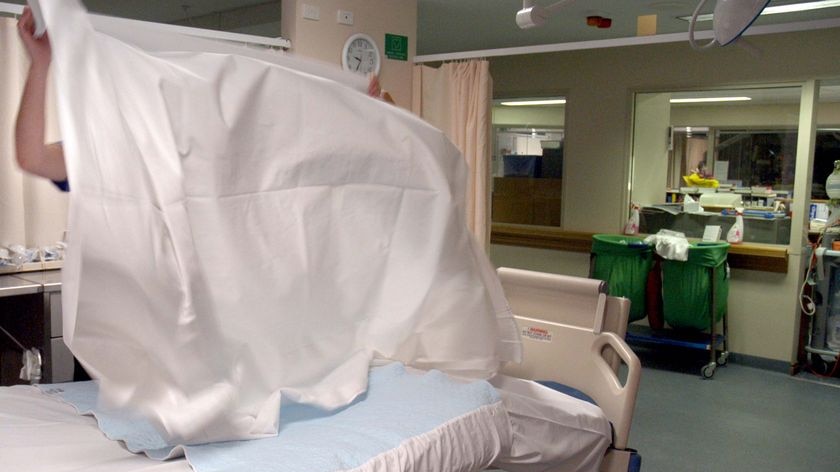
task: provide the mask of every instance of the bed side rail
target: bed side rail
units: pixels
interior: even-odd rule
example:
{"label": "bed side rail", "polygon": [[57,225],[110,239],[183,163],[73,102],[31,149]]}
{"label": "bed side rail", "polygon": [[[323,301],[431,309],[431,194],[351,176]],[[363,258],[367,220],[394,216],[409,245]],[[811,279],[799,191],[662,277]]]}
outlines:
{"label": "bed side rail", "polygon": [[[595,400],[613,424],[616,434],[614,448],[626,449],[641,373],[641,366],[638,358],[623,340],[629,309],[629,301],[608,297],[603,323],[604,332],[598,332],[596,293],[579,290],[589,279],[502,268],[498,271],[509,303],[518,322],[523,344],[523,363],[506,365],[503,372],[508,375],[537,380],[552,380],[582,391]],[[617,374],[620,361],[627,365],[627,374],[623,383]],[[588,296],[590,301],[581,300]]]}
{"label": "bed side rail", "polygon": [[[584,392],[594,400],[613,424],[615,431],[614,447],[621,449],[626,448],[640,379],[641,367],[639,360],[626,343],[614,333],[607,332],[596,334],[588,329],[526,317],[516,316],[522,336],[524,354],[522,364],[507,364],[502,373],[522,378],[555,381]],[[607,347],[611,348],[627,366],[627,377],[623,383],[604,354]]]}
{"label": "bed side rail", "polygon": [[596,332],[601,332],[606,324],[606,284],[600,280],[508,268],[498,268],[497,272],[510,306],[514,314],[529,316],[535,313],[540,313],[540,319],[591,328]]}

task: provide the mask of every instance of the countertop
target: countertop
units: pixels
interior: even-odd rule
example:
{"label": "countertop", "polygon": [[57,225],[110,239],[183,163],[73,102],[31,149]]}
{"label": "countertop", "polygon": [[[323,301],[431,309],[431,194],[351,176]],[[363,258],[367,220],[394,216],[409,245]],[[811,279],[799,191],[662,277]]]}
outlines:
{"label": "countertop", "polygon": [[61,274],[60,270],[50,270],[48,271],[23,273],[11,275],[0,275],[0,297],[36,294],[44,292],[51,292],[61,290]]}
{"label": "countertop", "polygon": [[42,286],[44,292],[61,291],[61,270],[46,270],[48,271],[30,272],[15,274],[14,277],[28,282],[37,284]]}

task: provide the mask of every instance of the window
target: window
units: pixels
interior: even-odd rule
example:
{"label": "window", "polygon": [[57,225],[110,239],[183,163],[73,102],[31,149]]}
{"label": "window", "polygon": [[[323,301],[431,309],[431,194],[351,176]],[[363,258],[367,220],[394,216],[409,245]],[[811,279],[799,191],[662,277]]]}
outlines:
{"label": "window", "polygon": [[812,199],[829,199],[825,191],[825,183],[828,176],[833,170],[835,160],[840,160],[840,80],[824,82],[820,87],[818,108],[816,137],[812,183]]}
{"label": "window", "polygon": [[280,36],[281,1],[253,1],[225,0],[210,2],[174,2],[161,0],[140,2],[117,2],[101,0],[84,0],[84,4],[91,12],[112,16],[191,27],[248,34],[273,38]]}
{"label": "window", "polygon": [[[565,101],[559,96],[551,99],[543,99],[531,105],[509,105],[512,101],[518,104],[525,100],[497,100],[493,110],[494,134],[492,205],[492,222],[559,227],[562,223],[562,187],[564,134],[563,125]],[[544,100],[551,100],[547,105]]]}
{"label": "window", "polygon": [[[745,241],[787,245],[790,239],[790,203],[795,175],[801,86],[721,90],[640,93],[636,95],[633,137],[633,162],[631,182],[631,199],[642,206],[640,232],[655,233],[661,229],[679,230],[689,237],[701,238],[707,225],[721,226],[724,236],[735,218],[721,213],[730,207],[741,207],[757,212],[754,220],[745,214]],[[690,208],[679,205],[688,198],[699,200],[703,211],[684,211]]]}

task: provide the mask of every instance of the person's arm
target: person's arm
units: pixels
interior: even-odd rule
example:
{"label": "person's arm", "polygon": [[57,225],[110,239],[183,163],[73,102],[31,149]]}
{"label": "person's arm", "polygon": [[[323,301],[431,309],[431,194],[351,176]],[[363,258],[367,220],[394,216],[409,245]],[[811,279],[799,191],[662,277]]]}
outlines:
{"label": "person's arm", "polygon": [[28,6],[24,11],[18,23],[19,35],[29,55],[31,61],[18,113],[15,131],[15,145],[17,162],[24,171],[56,181],[65,181],[67,177],[63,149],[61,143],[45,144],[45,113],[47,82],[51,53],[49,40],[46,34],[40,38],[34,38],[34,20]]}

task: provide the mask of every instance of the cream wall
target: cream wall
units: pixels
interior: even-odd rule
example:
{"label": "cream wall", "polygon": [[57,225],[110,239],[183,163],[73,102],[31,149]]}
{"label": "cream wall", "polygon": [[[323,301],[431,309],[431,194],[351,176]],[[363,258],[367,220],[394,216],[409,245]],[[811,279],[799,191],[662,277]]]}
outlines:
{"label": "cream wall", "polygon": [[589,255],[584,253],[559,251],[546,249],[530,248],[502,245],[490,245],[490,258],[497,267],[507,267],[531,270],[582,277],[588,277],[589,271]]}
{"label": "cream wall", "polygon": [[[799,105],[762,105],[754,106],[748,105],[740,106],[715,107],[711,106],[671,106],[671,125],[676,126],[788,126],[794,127],[798,126],[799,112]],[[821,103],[818,107],[818,123],[822,125],[840,125],[840,103]]]}
{"label": "cream wall", "polygon": [[565,126],[565,109],[563,106],[529,107],[517,107],[495,106],[492,109],[492,121],[493,125],[516,125],[528,127],[556,127],[561,128]]}
{"label": "cream wall", "polygon": [[[626,216],[630,162],[630,140],[634,93],[758,84],[796,83],[808,79],[840,78],[840,28],[750,37],[751,41],[764,51],[763,57],[754,57],[739,48],[730,47],[704,52],[692,51],[687,42],[491,58],[495,98],[543,96],[562,92],[567,97],[564,175],[564,220],[567,231],[619,232]],[[797,279],[801,256],[791,255],[787,275],[733,270],[729,300],[730,351],[788,362],[794,358],[798,325]],[[580,275],[588,272],[588,258],[580,255],[547,257],[555,252],[521,247],[498,247],[490,249],[495,263]]]}
{"label": "cream wall", "polygon": [[636,128],[633,142],[631,182],[632,196],[634,203],[645,206],[662,203],[664,190],[667,186],[667,170],[670,123],[670,93],[652,93],[640,95],[636,101],[635,115],[637,122],[645,124]]}
{"label": "cream wall", "polygon": [[[411,108],[412,61],[416,53],[417,0],[287,0],[282,2],[282,15],[281,26],[282,36],[292,41],[292,53],[336,64],[340,67],[342,49],[348,37],[356,33],[365,33],[375,39],[383,60],[379,78],[383,88],[389,92],[400,107]],[[386,33],[408,36],[408,61],[402,61],[385,58],[384,38]],[[315,6],[320,9],[320,20],[316,21],[302,18],[303,4]],[[350,26],[336,23],[338,9],[354,12],[354,25]]]}

